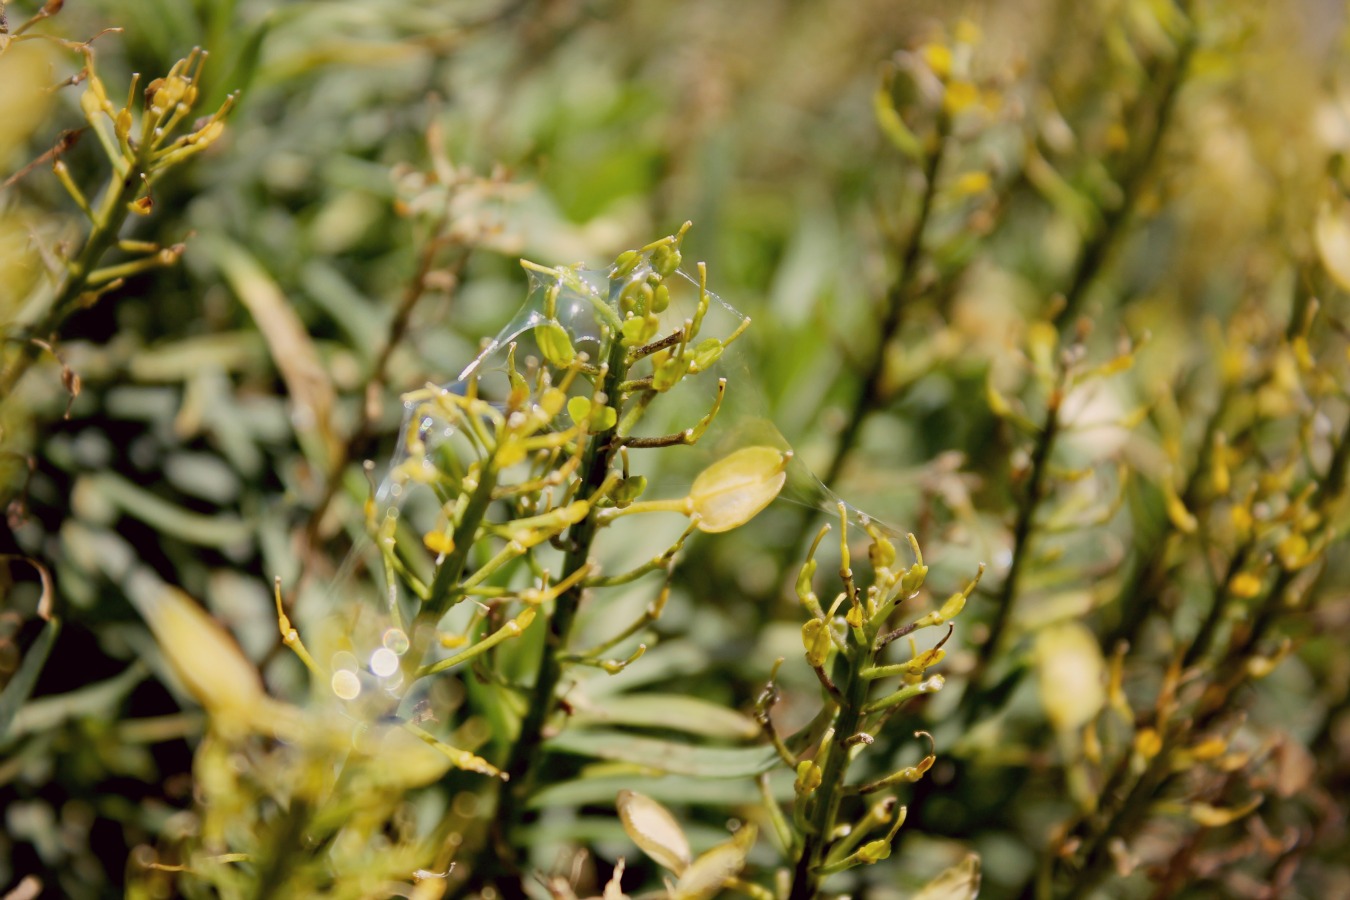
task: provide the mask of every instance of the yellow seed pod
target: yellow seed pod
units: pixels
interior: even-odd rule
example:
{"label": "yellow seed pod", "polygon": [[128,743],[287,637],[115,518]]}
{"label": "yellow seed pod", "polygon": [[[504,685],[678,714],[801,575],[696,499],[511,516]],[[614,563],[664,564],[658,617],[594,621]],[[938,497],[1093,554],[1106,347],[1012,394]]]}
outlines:
{"label": "yellow seed pod", "polygon": [[1265,798],[1259,795],[1247,803],[1235,808],[1222,808],[1203,803],[1196,803],[1189,806],[1186,811],[1194,821],[1206,827],[1217,828],[1225,826],[1247,815],[1258,807]]}
{"label": "yellow seed pod", "polygon": [[169,664],[190,693],[211,715],[238,725],[256,721],[259,712],[271,702],[264,692],[258,671],[244,655],[232,636],[213,618],[182,591],[166,585],[160,585],[148,592],[137,604]]}
{"label": "yellow seed pod", "polygon": [[423,538],[424,546],[430,551],[439,555],[448,554],[453,551],[455,545],[452,536],[441,531],[433,531],[425,534]]}
{"label": "yellow seed pod", "polygon": [[646,796],[631,790],[623,790],[617,795],[616,806],[624,830],[639,848],[654,861],[678,875],[688,867],[692,857],[688,841],[682,829],[671,813],[661,804]]}
{"label": "yellow seed pod", "polygon": [[1185,534],[1193,534],[1197,529],[1199,524],[1196,518],[1186,507],[1169,479],[1164,479],[1162,486],[1164,494],[1165,509],[1169,519],[1178,530]]}
{"label": "yellow seed pod", "polygon": [[698,528],[707,533],[725,532],[745,524],[775,499],[786,481],[786,467],[791,455],[771,447],[755,446],[740,449],[705,469],[695,480],[689,495],[694,513],[699,516]]}
{"label": "yellow seed pod", "polygon": [[953,184],[953,192],[960,198],[982,193],[991,187],[991,178],[987,172],[977,170],[964,173],[957,178]]}
{"label": "yellow seed pod", "polygon": [[980,99],[980,92],[974,84],[966,81],[953,81],[948,84],[943,99],[944,110],[950,115],[957,115],[977,104]]}
{"label": "yellow seed pod", "polygon": [[1308,541],[1304,535],[1295,532],[1288,535],[1280,541],[1276,548],[1276,554],[1284,568],[1294,571],[1306,565],[1312,558]]}
{"label": "yellow seed pod", "polygon": [[810,760],[802,760],[797,766],[794,790],[800,796],[808,795],[816,790],[822,782],[823,772],[819,765]]}
{"label": "yellow seed pod", "polygon": [[961,18],[956,22],[953,35],[956,42],[960,44],[972,45],[980,43],[982,36],[979,26],[969,19]]}
{"label": "yellow seed pod", "polygon": [[1254,524],[1253,516],[1248,506],[1244,503],[1235,505],[1230,509],[1230,518],[1237,537],[1241,540],[1247,540],[1251,535]]}

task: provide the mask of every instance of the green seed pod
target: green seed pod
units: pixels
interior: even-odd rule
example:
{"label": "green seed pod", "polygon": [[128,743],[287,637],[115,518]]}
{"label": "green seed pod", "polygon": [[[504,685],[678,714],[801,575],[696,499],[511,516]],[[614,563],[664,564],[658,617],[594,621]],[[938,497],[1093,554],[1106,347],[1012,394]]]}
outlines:
{"label": "green seed pod", "polygon": [[663,278],[668,277],[677,270],[682,260],[681,252],[668,244],[661,244],[652,251],[651,263],[654,270]]}
{"label": "green seed pod", "polygon": [[669,289],[663,284],[658,284],[654,290],[651,306],[651,311],[657,313],[662,313],[668,308],[670,300]]}
{"label": "green seed pod", "polygon": [[535,337],[541,352],[550,363],[561,368],[569,367],[575,359],[576,354],[566,330],[556,321],[550,321],[536,327],[535,332]]}
{"label": "green seed pod", "polygon": [[689,359],[682,357],[673,357],[656,366],[653,373],[652,387],[659,392],[664,392],[675,386],[687,373],[689,369]]}
{"label": "green seed pod", "polygon": [[631,273],[637,266],[641,258],[639,253],[633,249],[622,253],[617,257],[613,265],[613,272],[612,277],[623,277]]}
{"label": "green seed pod", "polygon": [[659,324],[655,316],[635,316],[625,319],[622,328],[623,335],[622,342],[624,346],[634,347],[646,344],[655,334]]}
{"label": "green seed pod", "polygon": [[615,505],[620,508],[626,507],[637,499],[644,493],[647,486],[647,479],[643,476],[631,476],[622,480],[612,495]]}
{"label": "green seed pod", "polygon": [[698,344],[694,352],[694,363],[700,371],[705,370],[716,362],[723,353],[725,346],[718,338],[708,338]]}

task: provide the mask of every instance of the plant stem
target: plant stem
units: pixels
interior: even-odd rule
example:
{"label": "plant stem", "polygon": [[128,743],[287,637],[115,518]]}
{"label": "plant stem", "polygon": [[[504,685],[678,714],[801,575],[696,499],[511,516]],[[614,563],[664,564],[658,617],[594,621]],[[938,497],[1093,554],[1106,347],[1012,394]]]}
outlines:
{"label": "plant stem", "polygon": [[[359,449],[372,435],[377,406],[374,401],[385,386],[390,362],[407,333],[413,311],[426,293],[428,278],[439,252],[447,242],[442,233],[446,226],[447,217],[444,213],[433,228],[433,236],[427,241],[418,257],[417,270],[404,288],[399,304],[390,322],[385,339],[367,376],[358,421],[330,464],[324,492],[310,514],[304,532],[307,549],[318,546],[323,521],[342,484],[342,475],[347,466],[356,456]],[[447,271],[456,284],[468,262],[472,252],[465,250]]]}
{"label": "plant stem", "polygon": [[961,702],[967,724],[971,723],[988,701],[988,692],[982,684],[988,668],[999,648],[1016,604],[1019,574],[1028,554],[1036,514],[1045,496],[1045,479],[1050,457],[1060,426],[1059,414],[1067,371],[1061,364],[1047,403],[1045,418],[1033,450],[1026,494],[1018,509],[1014,530],[1009,569],[1000,590],[988,635],[982,646]]}
{"label": "plant stem", "polygon": [[1239,546],[1232,557],[1220,583],[1216,586],[1211,607],[1194,639],[1184,654],[1182,665],[1186,668],[1203,660],[1208,653],[1229,606],[1232,596],[1229,586],[1232,580],[1242,569],[1254,546],[1250,540]]}
{"label": "plant stem", "polygon": [[923,174],[925,182],[916,219],[900,258],[895,279],[887,293],[875,348],[849,412],[844,428],[840,433],[823,481],[828,487],[837,481],[849,456],[855,448],[863,423],[881,399],[882,380],[888,347],[900,330],[918,267],[924,237],[936,197],[939,171],[943,159],[949,118],[944,114],[939,117],[936,148],[925,161]]}
{"label": "plant stem", "polygon": [[[1196,29],[1188,22],[1186,33],[1179,41],[1176,56],[1152,117],[1154,125],[1138,154],[1133,157],[1118,180],[1121,199],[1120,204],[1102,211],[1101,225],[1082,248],[1071,282],[1063,294],[1064,304],[1055,316],[1054,323],[1063,334],[1073,327],[1089,289],[1110,259],[1119,242],[1143,192],[1143,183],[1150,173],[1172,120],[1177,99],[1196,45]],[[1183,3],[1183,14],[1188,14],[1187,4]]]}
{"label": "plant stem", "polygon": [[[1152,608],[1152,600],[1158,596],[1165,586],[1167,547],[1169,539],[1175,532],[1170,520],[1164,515],[1161,526],[1162,530],[1150,543],[1117,595],[1115,605],[1120,617],[1116,625],[1102,641],[1102,646],[1109,651],[1123,640],[1133,646]],[[1202,478],[1210,469],[1215,441],[1220,425],[1235,392],[1233,385],[1225,385],[1214,410],[1207,420],[1204,432],[1196,451],[1196,461],[1188,474],[1179,498],[1184,507],[1193,511],[1198,503]]]}
{"label": "plant stem", "polygon": [[[94,219],[90,233],[78,256],[69,265],[68,271],[46,314],[31,331],[33,336],[51,342],[65,321],[80,305],[80,300],[86,289],[89,276],[97,267],[102,258],[114,245],[130,211],[128,204],[139,189],[141,178],[148,164],[149,145],[143,145],[124,174],[110,179]],[[7,362],[0,374],[0,397],[8,399],[39,354],[41,348],[30,340],[24,340],[14,357]]]}
{"label": "plant stem", "polygon": [[789,900],[813,900],[818,895],[821,877],[817,870],[824,861],[829,850],[848,766],[851,748],[848,739],[859,730],[870,683],[860,673],[871,663],[869,646],[859,645],[850,633],[846,651],[839,657],[836,672],[837,680],[840,666],[847,670],[839,687],[843,700],[834,726],[835,730],[823,768],[821,783],[812,797],[812,811],[808,821],[809,829],[805,835],[802,851],[795,868]]}
{"label": "plant stem", "polygon": [[[564,669],[562,660],[585,589],[581,580],[557,598],[540,658],[535,683],[530,693],[529,705],[504,770],[510,780],[500,785],[498,807],[491,826],[491,850],[497,858],[492,881],[503,898],[521,898],[526,896],[520,881],[519,862],[511,834],[524,817],[526,802],[532,792],[541,758],[545,727],[557,705],[557,690]],[[591,497],[607,478],[617,449],[614,439],[617,425],[593,436],[586,448],[581,467],[585,473],[578,497]],[[599,523],[598,510],[593,508],[586,518],[569,529],[561,578],[566,579],[586,565]],[[618,334],[613,332],[607,352],[608,362],[601,389],[615,404],[619,397],[619,386],[626,376],[626,352]]]}

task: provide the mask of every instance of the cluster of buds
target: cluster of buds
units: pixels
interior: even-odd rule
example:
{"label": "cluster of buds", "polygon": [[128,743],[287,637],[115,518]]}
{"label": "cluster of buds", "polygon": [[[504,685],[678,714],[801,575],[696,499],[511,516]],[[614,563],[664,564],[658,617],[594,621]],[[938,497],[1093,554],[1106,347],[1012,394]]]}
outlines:
{"label": "cluster of buds", "polygon": [[[71,274],[79,279],[84,290],[81,300],[86,304],[121,285],[127,277],[147,270],[174,264],[184,251],[182,245],[163,247],[149,242],[118,239],[118,231],[127,214],[148,215],[153,209],[152,184],[170,170],[213,144],[224,134],[224,119],[233,104],[232,96],[207,117],[188,123],[199,98],[199,84],[206,53],[197,49],[175,64],[166,76],[152,80],[138,102],[139,75],[133,77],[124,102],[116,105],[95,69],[92,47],[81,45],[87,62],[82,74],[86,85],[80,99],[80,108],[112,167],[112,176],[100,199],[91,203],[58,156],[52,166],[57,177],[91,224],[93,234],[78,257],[70,262]],[[131,258],[124,262],[98,267],[99,260],[114,244]]]}
{"label": "cluster of buds", "polygon": [[[698,442],[714,421],[726,389],[725,378],[710,384],[711,408],[691,426],[666,435],[642,436],[635,432],[654,399],[707,371],[750,323],[743,316],[725,338],[700,336],[715,297],[708,290],[702,264],[696,281],[678,271],[684,226],[679,232],[622,255],[602,274],[576,267],[549,268],[525,261],[535,286],[523,312],[455,384],[410,393],[402,456],[384,489],[385,497],[402,504],[415,492],[431,489],[440,500],[437,521],[419,529],[420,547],[400,540],[402,518],[394,508],[375,526],[393,594],[401,588],[412,595],[415,621],[406,626],[414,641],[404,674],[416,677],[436,673],[473,658],[529,626],[539,607],[570,592],[625,583],[653,571],[665,570],[692,531],[723,532],[745,523],[772,501],[784,484],[791,454],[771,447],[743,447],[703,470],[683,498],[645,499],[646,478],[629,472],[629,452]],[[604,576],[587,552],[597,530],[624,516],[675,511],[691,523],[674,544],[633,570]],[[514,600],[525,610],[482,639],[470,640],[488,613],[474,617],[464,635],[439,637],[465,649],[430,663],[423,658],[444,613],[469,597],[495,609]],[[694,291],[691,313],[660,335],[674,289]],[[616,671],[629,662],[570,652],[566,659]],[[504,587],[521,560],[535,575],[527,584]],[[556,577],[546,568],[548,547],[563,550],[562,573]],[[468,571],[470,549],[485,548],[487,561]],[[625,638],[647,624],[660,608],[656,605],[624,633]],[[577,347],[597,343],[601,362]],[[505,511],[495,522],[490,510]]]}
{"label": "cluster of buds", "polygon": [[[806,732],[818,729],[818,742],[807,736],[805,746],[815,745],[809,756],[799,756],[790,745],[803,743],[801,734],[785,741],[776,734],[768,711],[776,692],[768,689],[761,698],[758,717],[785,763],[796,772],[791,823],[779,814],[773,816],[781,842],[796,865],[791,897],[814,897],[821,877],[889,858],[893,839],[905,821],[906,810],[893,795],[872,803],[855,823],[838,821],[844,797],[872,795],[921,780],[936,760],[931,734],[917,732],[929,741],[929,752],[919,762],[868,782],[847,784],[849,765],[875,743],[875,734],[910,700],[943,689],[943,675],[928,672],[945,658],[944,646],[980,575],[931,611],[897,628],[891,623],[901,605],[918,597],[929,573],[914,535],[907,536],[915,562],[902,566],[894,544],[875,523],[865,519],[862,524],[870,539],[868,554],[872,577],[869,585],[858,585],[851,564],[848,509],[840,503],[839,576],[842,588],[826,608],[812,586],[817,569],[816,553],[830,526],[820,529],[796,582],[796,593],[809,617],[801,629],[804,657],[823,687],[827,707]],[[928,649],[919,650],[913,637],[920,630],[945,627],[948,633]],[[901,638],[909,638],[910,658],[900,662],[885,661],[886,648]],[[899,681],[890,691],[873,691],[876,683],[891,679]]]}

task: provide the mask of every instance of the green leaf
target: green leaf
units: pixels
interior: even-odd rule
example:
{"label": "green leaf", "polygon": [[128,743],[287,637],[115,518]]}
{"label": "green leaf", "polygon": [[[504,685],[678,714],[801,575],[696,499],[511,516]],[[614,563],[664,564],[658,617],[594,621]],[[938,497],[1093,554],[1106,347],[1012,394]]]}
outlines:
{"label": "green leaf", "polygon": [[0,741],[4,740],[16,715],[31,694],[43,665],[50,653],[60,629],[60,620],[54,618],[46,621],[37,638],[24,656],[16,672],[0,694]]}
{"label": "green leaf", "polygon": [[124,697],[148,676],[149,669],[143,661],[137,660],[116,676],[80,689],[52,696],[45,696],[29,702],[23,706],[8,727],[12,729],[8,737],[17,738],[27,734],[50,731],[71,720],[87,717],[109,718],[118,710]]}
{"label": "green leaf", "polygon": [[203,546],[223,547],[246,544],[254,538],[255,526],[234,516],[201,514],[177,505],[109,471],[88,477],[91,487],[131,516],[182,541]]}
{"label": "green leaf", "polygon": [[711,778],[738,778],[756,775],[769,770],[781,761],[771,746],[740,748],[705,747],[633,735],[617,731],[570,729],[545,743],[545,748],[550,751],[630,763],[673,774],[694,775]]}
{"label": "green leaf", "polygon": [[618,695],[604,699],[593,706],[578,709],[570,722],[580,727],[606,724],[672,730],[705,737],[735,740],[753,740],[761,734],[760,726],[752,719],[740,713],[701,699],[673,694]]}
{"label": "green leaf", "polygon": [[[755,784],[748,780],[734,781],[712,780],[680,775],[643,775],[641,768],[624,764],[596,763],[584,770],[576,779],[543,788],[530,797],[529,806],[537,809],[607,804],[623,789],[637,790],[663,803],[681,805],[730,808],[758,803],[762,798]],[[786,803],[794,797],[789,779],[774,779],[775,796]]]}

